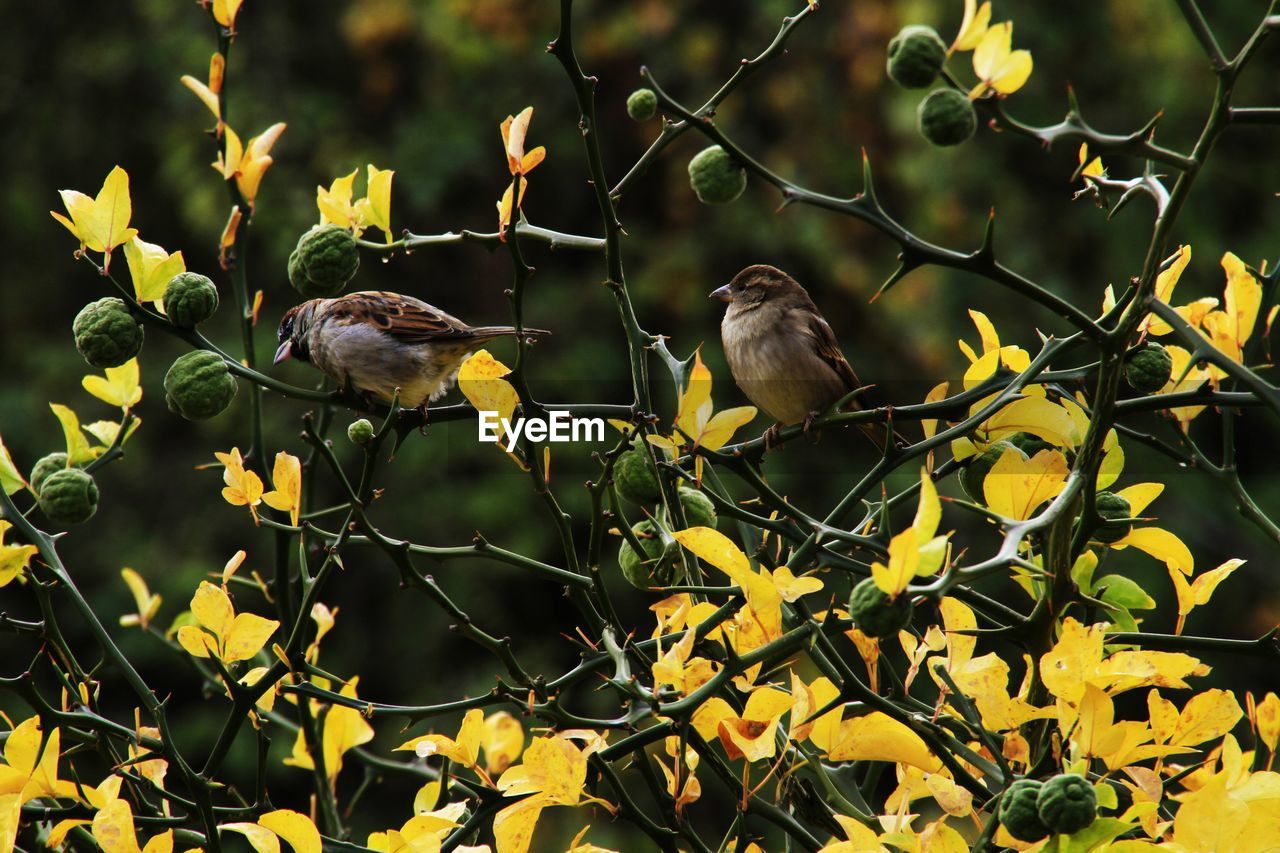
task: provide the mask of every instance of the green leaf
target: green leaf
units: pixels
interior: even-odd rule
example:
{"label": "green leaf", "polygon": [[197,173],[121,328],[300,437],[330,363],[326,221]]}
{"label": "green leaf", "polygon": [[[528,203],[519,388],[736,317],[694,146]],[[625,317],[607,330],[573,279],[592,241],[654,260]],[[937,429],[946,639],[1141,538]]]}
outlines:
{"label": "green leaf", "polygon": [[1095,585],[1095,593],[1102,601],[1124,609],[1154,609],[1157,603],[1133,580],[1123,575],[1113,574],[1098,579]]}

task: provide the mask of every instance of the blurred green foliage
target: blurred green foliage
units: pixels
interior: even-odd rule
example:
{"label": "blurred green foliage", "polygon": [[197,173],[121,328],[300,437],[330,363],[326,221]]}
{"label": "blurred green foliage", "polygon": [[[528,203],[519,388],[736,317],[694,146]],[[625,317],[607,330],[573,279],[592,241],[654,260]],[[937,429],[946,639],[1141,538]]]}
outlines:
{"label": "blurred green foliage", "polygon": [[[295,300],[283,273],[296,236],[315,221],[314,188],[369,162],[396,170],[392,225],[422,233],[495,228],[494,203],[509,182],[497,126],[508,113],[535,106],[530,142],[548,146],[549,158],[532,177],[524,209],[534,224],[589,235],[598,227],[571,92],[543,45],[555,34],[556,4],[495,0],[318,0],[304,4],[247,2],[228,71],[228,121],[245,139],[278,120],[289,123],[258,199],[247,261],[251,286],[267,294],[257,341],[260,360],[274,348],[274,322]],[[110,414],[78,387],[87,369],[71,345],[70,320],[82,305],[107,293],[89,266],[72,261],[73,239],[48,216],[61,187],[92,192],[117,162],[131,173],[136,228],[227,288],[215,252],[228,209],[204,109],[177,78],[205,75],[215,35],[196,4],[154,0],[107,4],[52,0],[0,32],[0,131],[6,163],[0,206],[8,248],[0,257],[0,432],[22,468],[62,445],[48,400],[71,404],[87,422]],[[849,196],[860,188],[862,151],[869,157],[881,199],[893,215],[921,235],[954,248],[976,248],[989,209],[996,209],[997,246],[1009,265],[1092,311],[1140,269],[1150,216],[1129,209],[1110,221],[1088,201],[1072,202],[1075,149],[1034,150],[1026,140],[983,129],[959,149],[930,148],[913,127],[918,95],[886,84],[884,45],[903,23],[931,23],[948,39],[959,24],[960,2],[828,1],[780,60],[737,92],[716,116],[742,145],[777,172],[819,190]],[[913,402],[964,367],[954,339],[975,338],[965,310],[984,310],[1011,342],[1034,347],[1033,331],[1064,332],[1064,323],[970,276],[934,268],[917,271],[876,302],[869,299],[894,268],[894,247],[860,223],[809,208],[778,209],[778,194],[754,182],[734,205],[702,207],[688,188],[685,163],[705,143],[689,134],[670,149],[621,202],[628,281],[642,324],[685,354],[704,342],[718,407],[741,403],[718,349],[719,310],[705,294],[748,263],[776,263],[808,285],[861,376],[891,402]],[[226,417],[193,425],[164,410],[160,380],[181,346],[150,335],[141,358],[146,395],[126,461],[102,472],[103,510],[64,542],[65,558],[102,614],[132,609],[117,571],[132,565],[165,597],[161,624],[176,616],[200,578],[244,547],[250,568],[270,572],[273,539],[217,498],[219,470],[193,471],[244,437],[245,393]],[[1074,87],[1087,120],[1103,131],[1128,132],[1163,111],[1158,140],[1180,149],[1190,143],[1213,94],[1203,55],[1169,2],[1116,0],[1071,6],[1000,0],[996,15],[1016,20],[1018,44],[1033,50],[1036,72],[1009,107],[1021,120],[1044,124],[1065,114],[1067,86]],[[643,63],[684,103],[700,104],[745,57],[758,53],[802,0],[581,2],[577,35],[583,68],[596,76],[607,172],[615,182],[659,132],[658,119],[638,125],[624,111]],[[413,704],[487,691],[489,666],[420,595],[400,594],[394,568],[373,551],[349,560],[327,597],[342,608],[321,660],[330,671],[361,675],[361,696]],[[503,456],[473,442],[470,424],[447,424],[408,439],[388,473],[376,518],[386,532],[433,544],[464,544],[478,529],[502,546],[554,561],[556,539],[525,481]],[[535,349],[527,376],[546,401],[628,402],[626,352],[598,257],[526,246],[534,266],[525,321],[555,334]],[[1220,292],[1219,255],[1230,249],[1254,265],[1278,251],[1280,165],[1265,127],[1230,131],[1173,235],[1197,252],[1179,292],[1189,298]],[[461,606],[515,640],[528,667],[566,667],[575,652],[546,627],[567,607],[554,587],[489,562],[440,565],[434,574]],[[427,250],[383,264],[367,256],[356,285],[412,293],[476,323],[504,322],[510,260],[466,244]],[[1158,512],[1206,565],[1264,553],[1262,534],[1227,512],[1202,513],[1205,502],[1225,507],[1229,496],[1195,472],[1175,472]],[[792,443],[767,470],[805,508],[828,506],[871,461],[860,439],[832,433],[815,445]],[[1278,621],[1280,580],[1273,571],[1240,572],[1189,624],[1188,631],[1251,638]],[[212,738],[224,709],[200,701],[198,677],[152,640],[121,630],[125,652],[171,691],[184,749]],[[1248,433],[1240,454],[1263,506],[1280,507],[1272,435]],[[555,449],[553,479],[570,511],[587,506],[581,482],[595,471],[585,446]],[[269,447],[300,453],[300,404],[267,395]],[[1236,45],[1265,8],[1261,2],[1215,4],[1210,17],[1224,44]],[[1274,49],[1257,60],[1273,72],[1249,74],[1239,104],[1280,99],[1280,69]],[[1173,596],[1161,566],[1127,554],[1118,563],[1167,607]],[[411,793],[363,802],[360,831],[402,821]],[[205,331],[234,353],[238,345],[225,288],[222,310]],[[1219,660],[1219,683],[1256,682],[1263,663]],[[638,625],[650,601],[614,574],[615,595]],[[6,635],[3,675],[15,675],[37,650]],[[1167,468],[1134,445],[1123,484]],[[356,459],[343,434],[354,414],[337,411],[331,433],[344,460]],[[30,618],[27,597],[3,590],[0,609]],[[231,776],[250,782],[254,758],[244,742]],[[302,385],[316,381],[306,367],[282,366],[278,374]],[[389,730],[370,746],[385,751],[397,740]],[[1140,165],[1116,160],[1107,166],[1126,174]],[[620,830],[597,843],[624,844]],[[669,418],[675,392],[660,399]]]}

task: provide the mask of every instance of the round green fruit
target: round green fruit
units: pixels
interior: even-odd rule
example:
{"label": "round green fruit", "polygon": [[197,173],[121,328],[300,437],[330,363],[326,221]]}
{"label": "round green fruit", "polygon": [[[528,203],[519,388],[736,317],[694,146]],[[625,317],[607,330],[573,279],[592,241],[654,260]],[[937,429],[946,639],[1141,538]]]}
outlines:
{"label": "round green fruit", "polygon": [[1020,450],[1029,458],[1034,456],[1042,450],[1051,449],[1055,446],[1036,435],[1025,432],[1019,432],[1006,437],[1009,443]]}
{"label": "round green fruit", "polygon": [[1167,350],[1157,342],[1148,342],[1131,354],[1124,365],[1125,378],[1129,385],[1135,390],[1143,394],[1154,394],[1162,390],[1172,377],[1173,361]]}
{"label": "round green fruit", "polygon": [[288,273],[291,284],[305,298],[332,297],[341,292],[355,275],[360,263],[359,250],[352,233],[336,225],[326,225],[309,231],[302,235],[288,261]]}
{"label": "round green fruit", "polygon": [[355,421],[350,424],[347,430],[347,436],[352,443],[362,446],[367,444],[372,441],[375,436],[375,432],[373,426],[369,420],[361,418]]}
{"label": "round green fruit", "polygon": [[76,524],[88,520],[96,511],[99,498],[99,491],[92,476],[79,468],[67,468],[52,473],[43,481],[38,500],[41,510],[49,520],[59,524]]}
{"label": "round green fruit", "polygon": [[201,420],[211,418],[219,414],[228,407],[238,391],[238,384],[219,355],[206,350],[197,350],[179,357],[172,365],[166,375],[163,383],[166,394],[166,403],[170,410],[189,420]]}
{"label": "round green fruit", "polygon": [[1097,815],[1097,797],[1092,785],[1083,777],[1077,774],[1061,774],[1044,782],[1037,798],[1037,808],[1040,819],[1050,832],[1061,834],[1071,834],[1081,831],[1093,823]]}
{"label": "round green fruit", "polygon": [[635,121],[642,122],[649,120],[656,114],[658,102],[655,93],[649,89],[638,89],[630,94],[626,103],[627,114]]}
{"label": "round green fruit", "polygon": [[91,366],[99,368],[117,367],[135,357],[141,350],[144,339],[144,329],[129,311],[123,300],[115,297],[107,297],[88,304],[78,313],[73,322],[73,332],[76,348]]}
{"label": "round green fruit", "polygon": [[890,42],[888,47],[887,70],[888,76],[898,84],[909,89],[920,89],[929,87],[937,78],[947,57],[947,47],[936,31],[930,27],[922,25],[910,25],[903,28]]}
{"label": "round green fruit", "polygon": [[695,489],[681,486],[678,491],[680,501],[686,522],[691,527],[708,527],[712,528],[716,527],[717,517],[713,503],[707,495]]}
{"label": "round green fruit", "polygon": [[618,492],[622,497],[634,503],[645,505],[652,505],[661,499],[661,488],[657,472],[645,449],[633,443],[633,447],[618,457],[613,469],[613,479]]}
{"label": "round green fruit", "polygon": [[690,183],[700,201],[707,204],[722,204],[731,202],[740,196],[745,189],[747,181],[745,171],[733,157],[718,144],[707,148],[695,155],[688,164]]}
{"label": "round green fruit", "polygon": [[651,521],[642,521],[631,528],[642,548],[645,556],[639,556],[628,540],[624,539],[619,552],[619,564],[625,579],[633,586],[639,589],[649,589],[668,586],[675,582],[679,565],[673,554],[667,553],[658,531]]}
{"label": "round green fruit", "polygon": [[976,131],[977,117],[973,106],[966,95],[953,89],[939,89],[930,93],[920,104],[917,115],[919,132],[932,144],[942,147],[955,146],[968,140]]}
{"label": "round green fruit", "polygon": [[1001,798],[998,813],[999,820],[1009,834],[1018,841],[1031,842],[1038,841],[1049,834],[1049,830],[1041,820],[1038,811],[1038,798],[1043,786],[1042,782],[1032,779],[1019,779],[1010,784]]}
{"label": "round green fruit", "polygon": [[892,599],[878,587],[873,579],[867,577],[855,586],[849,599],[849,611],[855,626],[868,636],[876,638],[891,637],[908,626],[913,614],[913,604],[905,592]]}
{"label": "round green fruit", "polygon": [[1027,455],[1010,441],[1002,439],[991,444],[985,452],[978,456],[970,459],[961,471],[959,477],[962,488],[971,499],[980,504],[985,504],[983,485],[984,480],[996,463],[1007,450],[1015,450],[1025,459]]}
{"label": "round green fruit", "polygon": [[38,460],[31,470],[28,479],[30,486],[35,493],[39,494],[44,483],[53,473],[70,468],[68,454],[64,452],[55,452],[47,455]]}
{"label": "round green fruit", "polygon": [[1115,520],[1128,519],[1132,514],[1131,506],[1127,499],[1110,491],[1097,492],[1095,499],[1095,510],[1105,523],[1093,532],[1093,539],[1105,543],[1115,542],[1127,535],[1133,528],[1133,523],[1121,524]]}
{"label": "round green fruit", "polygon": [[185,328],[192,328],[212,316],[218,308],[219,300],[216,286],[207,276],[191,272],[185,272],[174,276],[167,284],[163,297],[163,304],[166,315],[174,325]]}

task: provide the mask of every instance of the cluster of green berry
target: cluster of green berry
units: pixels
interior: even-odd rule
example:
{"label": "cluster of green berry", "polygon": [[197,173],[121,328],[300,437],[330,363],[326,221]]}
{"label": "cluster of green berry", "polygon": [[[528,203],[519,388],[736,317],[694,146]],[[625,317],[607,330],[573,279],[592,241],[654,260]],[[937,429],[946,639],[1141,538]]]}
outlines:
{"label": "cluster of green berry", "polygon": [[[888,47],[887,74],[895,82],[907,89],[923,89],[931,87],[940,76],[948,54],[947,46],[933,28],[923,25],[910,25],[903,28],[890,42]],[[932,144],[944,147],[958,145],[973,136],[977,127],[977,116],[969,97],[963,92],[949,86],[931,91],[921,102],[916,113],[919,132]]]}
{"label": "cluster of green berry", "polygon": [[1051,834],[1068,835],[1079,832],[1092,824],[1097,817],[1097,796],[1092,785],[1081,775],[1066,772],[1044,781],[1026,778],[1013,782],[1002,795],[998,811],[998,818],[1009,834],[1018,841],[1031,842],[1038,841]]}

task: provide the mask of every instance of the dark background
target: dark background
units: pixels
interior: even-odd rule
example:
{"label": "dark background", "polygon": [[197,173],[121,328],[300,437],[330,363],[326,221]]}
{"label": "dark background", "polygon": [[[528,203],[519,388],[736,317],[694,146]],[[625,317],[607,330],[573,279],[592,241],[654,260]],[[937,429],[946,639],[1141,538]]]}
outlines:
{"label": "dark background", "polygon": [[[316,221],[314,187],[369,162],[395,170],[392,227],[422,233],[495,228],[494,204],[508,181],[497,125],[508,113],[535,106],[529,145],[547,145],[548,160],[532,174],[524,209],[534,224],[582,234],[599,234],[571,89],[545,45],[556,34],[557,4],[503,0],[363,0],[285,4],[248,0],[228,68],[227,119],[243,139],[286,120],[258,201],[247,262],[251,288],[266,291],[258,358],[273,351],[275,321],[294,301],[284,263],[298,235]],[[135,228],[220,284],[225,307],[204,330],[225,349],[239,353],[228,279],[216,266],[216,242],[228,210],[204,108],[177,78],[206,76],[214,29],[196,4],[154,0],[101,4],[51,0],[36,13],[5,0],[19,25],[0,28],[0,134],[4,155],[0,218],[8,244],[0,259],[0,433],[22,469],[62,444],[48,401],[70,404],[86,423],[114,414],[79,388],[86,367],[72,346],[69,323],[82,305],[107,293],[89,265],[73,261],[74,240],[48,216],[62,187],[93,193],[115,163],[130,172]],[[1139,270],[1150,230],[1150,204],[1140,200],[1111,221],[1088,201],[1072,202],[1075,146],[1043,151],[1027,140],[985,129],[959,149],[932,149],[914,130],[917,94],[893,87],[883,76],[884,45],[903,23],[932,23],[949,41],[959,24],[961,2],[829,2],[794,34],[788,55],[748,82],[718,112],[723,128],[769,168],[815,189],[846,196],[860,189],[860,148],[868,151],[882,202],[904,225],[945,246],[976,248],[988,209],[997,209],[997,249],[1009,265],[1096,314],[1108,282],[1120,287]],[[688,186],[685,164],[705,143],[690,133],[671,147],[621,203],[628,285],[642,324],[684,355],[703,342],[719,409],[745,402],[728,377],[718,343],[719,308],[705,294],[748,263],[771,262],[797,275],[827,315],[855,369],[892,402],[913,402],[967,365],[954,340],[977,341],[965,309],[986,311],[1008,342],[1036,350],[1036,332],[1066,333],[1065,323],[983,280],[946,270],[920,269],[872,305],[868,300],[893,269],[896,247],[859,222],[800,206],[777,212],[778,194],[755,181],[734,205],[700,206]],[[247,393],[218,420],[191,424],[164,409],[161,378],[183,345],[152,334],[140,359],[146,395],[126,460],[101,472],[102,510],[61,543],[66,562],[107,624],[132,608],[118,569],[133,566],[164,596],[162,627],[183,609],[198,581],[244,547],[250,569],[271,573],[271,536],[218,498],[219,472],[192,470],[233,445],[246,446]],[[1000,0],[995,20],[1015,20],[1015,45],[1033,50],[1036,72],[1009,105],[1021,120],[1047,124],[1065,113],[1068,83],[1096,128],[1127,133],[1163,110],[1159,142],[1189,151],[1213,96],[1213,74],[1172,3],[1118,0],[1069,6]],[[802,2],[578,3],[578,58],[595,75],[606,170],[615,183],[658,132],[659,122],[631,123],[623,107],[644,63],[673,95],[696,107]],[[449,620],[420,594],[400,591],[395,570],[378,552],[351,550],[323,601],[341,609],[320,663],[343,677],[359,674],[362,697],[414,705],[477,694],[491,687],[496,662],[445,629]],[[560,565],[558,545],[544,509],[511,463],[459,424],[411,437],[383,476],[375,519],[388,534],[432,545],[463,545],[479,530],[497,544]],[[625,346],[599,257],[525,244],[537,272],[528,289],[525,323],[555,332],[534,351],[527,375],[544,401],[631,401]],[[1226,487],[1129,446],[1123,486],[1158,477],[1170,486],[1149,511],[1186,540],[1203,571],[1234,555],[1251,559],[1187,625],[1188,633],[1257,637],[1280,616],[1273,546],[1235,513]],[[1218,257],[1230,249],[1255,266],[1278,251],[1280,169],[1271,130],[1243,127],[1226,133],[1172,236],[1196,250],[1174,302],[1222,293]],[[556,587],[499,564],[467,559],[425,568],[490,633],[511,634],[528,669],[554,675],[572,664],[572,611]],[[478,324],[506,321],[510,259],[467,244],[426,250],[385,263],[366,255],[356,286],[412,293]],[[834,432],[815,445],[795,443],[766,463],[772,482],[805,509],[820,513],[848,490],[873,460],[859,435]],[[118,630],[120,642],[152,684],[171,694],[182,748],[200,757],[223,719],[223,700],[204,701],[184,656],[135,631]],[[1279,509],[1273,432],[1244,419],[1240,464],[1264,508]],[[582,550],[590,447],[554,448],[554,488],[572,513]],[[1142,555],[1112,553],[1101,570],[1129,573],[1162,604],[1143,627],[1171,631],[1173,592],[1163,567]],[[412,787],[397,779],[387,796],[365,798],[354,822],[357,839],[406,819]],[[1240,83],[1237,104],[1274,104],[1280,96],[1280,54],[1269,44]],[[1216,4],[1209,19],[1231,55],[1266,9],[1263,2]],[[269,448],[304,453],[296,432],[306,405],[267,394]],[[1215,684],[1257,688],[1267,669],[1251,659],[1212,658]],[[305,774],[273,763],[275,801],[304,808]],[[651,631],[650,598],[618,582],[614,594],[640,634]],[[954,510],[943,519],[980,556],[997,537]],[[37,647],[4,636],[4,676],[21,672]],[[33,619],[35,601],[15,584],[0,592],[0,610]],[[592,840],[625,845],[628,828],[597,813]],[[243,736],[227,780],[251,782],[252,740]],[[108,674],[103,702],[130,718],[127,689]],[[358,454],[341,435],[352,416],[339,411],[333,432],[340,458],[354,468]],[[654,358],[655,398],[671,416],[675,394]],[[405,736],[385,721],[371,747],[384,754]],[[303,365],[271,371],[298,385],[317,381]],[[66,613],[68,639],[88,650],[82,624]],[[1108,157],[1112,175],[1130,176],[1141,164]],[[544,821],[579,827],[580,816],[554,809]],[[241,592],[237,606],[267,613],[258,597]],[[990,591],[1026,603],[1004,580]],[[350,768],[340,782],[347,794],[361,773]],[[1214,436],[1211,412],[1192,430]],[[285,756],[293,738],[276,734],[275,749]],[[970,80],[967,54],[950,67]],[[444,718],[436,729],[453,735],[458,721]],[[1145,425],[1160,433],[1171,429],[1153,415]],[[327,480],[318,501],[338,498]]]}

